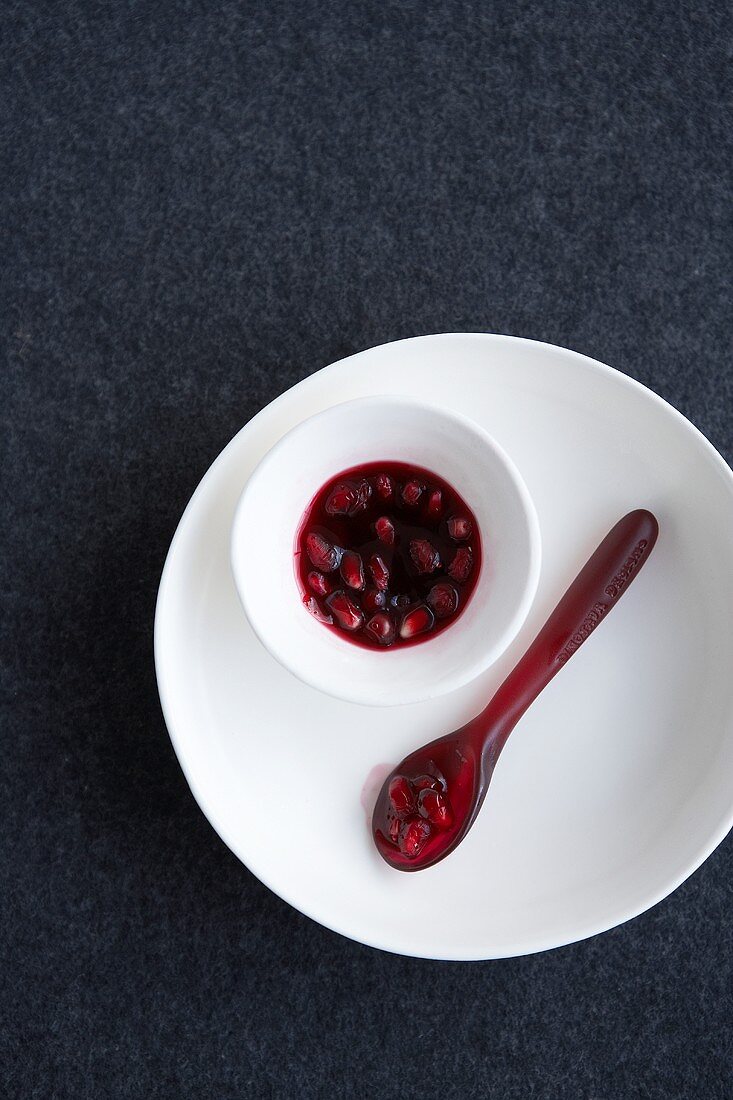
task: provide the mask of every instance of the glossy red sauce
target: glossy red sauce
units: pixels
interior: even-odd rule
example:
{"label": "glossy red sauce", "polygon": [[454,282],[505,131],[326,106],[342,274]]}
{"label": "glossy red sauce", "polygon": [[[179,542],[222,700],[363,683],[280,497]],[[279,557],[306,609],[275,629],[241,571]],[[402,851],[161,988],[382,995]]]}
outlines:
{"label": "glossy red sauce", "polygon": [[481,540],[476,519],[470,507],[450,485],[434,473],[417,466],[387,461],[355,467],[333,477],[320,489],[300,519],[295,546],[295,572],[304,605],[325,626],[354,643],[376,649],[393,649],[430,639],[454,623],[471,599],[481,568]]}

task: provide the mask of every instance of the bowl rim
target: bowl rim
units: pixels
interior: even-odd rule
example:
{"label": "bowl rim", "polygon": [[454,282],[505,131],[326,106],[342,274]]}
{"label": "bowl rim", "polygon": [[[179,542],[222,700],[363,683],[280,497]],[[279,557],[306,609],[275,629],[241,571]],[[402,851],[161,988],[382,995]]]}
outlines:
{"label": "bowl rim", "polygon": [[[231,571],[240,604],[255,635],[271,656],[292,675],[313,689],[346,702],[379,707],[406,705],[432,698],[440,698],[468,685],[495,664],[513,642],[526,620],[536,597],[541,573],[542,553],[541,527],[532,496],[514,461],[488,431],[464,414],[409,395],[371,394],[336,403],[307,416],[289,429],[269,448],[251,472],[237,500],[230,528],[229,557]],[[422,690],[399,694],[396,690],[386,693],[388,697],[375,699],[364,690],[343,690],[341,678],[313,678],[292,664],[252,608],[247,585],[240,583],[237,548],[248,496],[253,484],[279,456],[297,434],[312,429],[315,424],[347,409],[385,405],[427,411],[469,433],[491,452],[504,472],[518,499],[526,527],[528,563],[520,594],[497,639],[489,648],[476,647],[474,657],[467,660],[439,685],[426,679]]]}

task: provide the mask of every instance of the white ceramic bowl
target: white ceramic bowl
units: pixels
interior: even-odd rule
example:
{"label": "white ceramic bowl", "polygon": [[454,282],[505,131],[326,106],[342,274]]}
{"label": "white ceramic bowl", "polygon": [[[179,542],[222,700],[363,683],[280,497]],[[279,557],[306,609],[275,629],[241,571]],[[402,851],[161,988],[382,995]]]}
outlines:
{"label": "white ceramic bowl", "polygon": [[[511,460],[485,430],[463,416],[403,396],[373,396],[333,406],[296,426],[273,447],[252,473],[237,507],[232,530],[231,559],[235,583],[251,625],[267,649],[298,678],[328,694],[359,704],[390,705],[411,703],[445,694],[469,682],[493,663],[514,638],[526,618],[537,588],[541,557],[539,525],[529,493]],[[408,462],[436,472],[457,490],[473,510],[479,524],[483,549],[480,575],[468,606],[454,624],[436,636],[410,648],[379,651],[357,646],[316,621],[304,607],[295,579],[293,552],[295,535],[303,512],[321,486],[351,466],[379,460]]]}

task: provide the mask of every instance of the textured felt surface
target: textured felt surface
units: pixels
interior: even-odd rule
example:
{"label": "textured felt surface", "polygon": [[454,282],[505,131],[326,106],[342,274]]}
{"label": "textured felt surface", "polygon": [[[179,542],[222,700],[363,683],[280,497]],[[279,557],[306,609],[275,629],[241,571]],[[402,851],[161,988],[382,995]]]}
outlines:
{"label": "textured felt surface", "polygon": [[335,2],[5,2],[0,3],[2,449],[2,667],[0,1007],[0,1095],[16,1098],[352,1097],[589,1100],[730,1097],[732,986],[730,838],[674,896],[623,928],[551,954],[495,963],[439,964],[385,955],[330,934],[277,899],[235,860],[196,808],[171,749],[157,700],[150,639],[157,582],[178,517],[202,473],[238,427],[283,389],[331,360],[375,343],[424,332],[476,329],[526,335],[584,351],[644,381],[687,414],[731,461],[731,27],[727,3],[472,0]]}

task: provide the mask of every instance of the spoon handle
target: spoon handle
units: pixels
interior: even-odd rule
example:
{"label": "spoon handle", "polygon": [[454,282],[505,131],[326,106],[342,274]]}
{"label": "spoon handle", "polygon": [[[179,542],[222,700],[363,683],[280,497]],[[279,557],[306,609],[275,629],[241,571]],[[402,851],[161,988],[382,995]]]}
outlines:
{"label": "spoon handle", "polygon": [[627,513],[608,533],[566,592],[523,657],[497,691],[483,712],[469,724],[469,734],[489,755],[493,763],[510,732],[538,695],[580,647],[625,593],[651,553],[658,535],[658,524],[653,514],[643,508]]}

